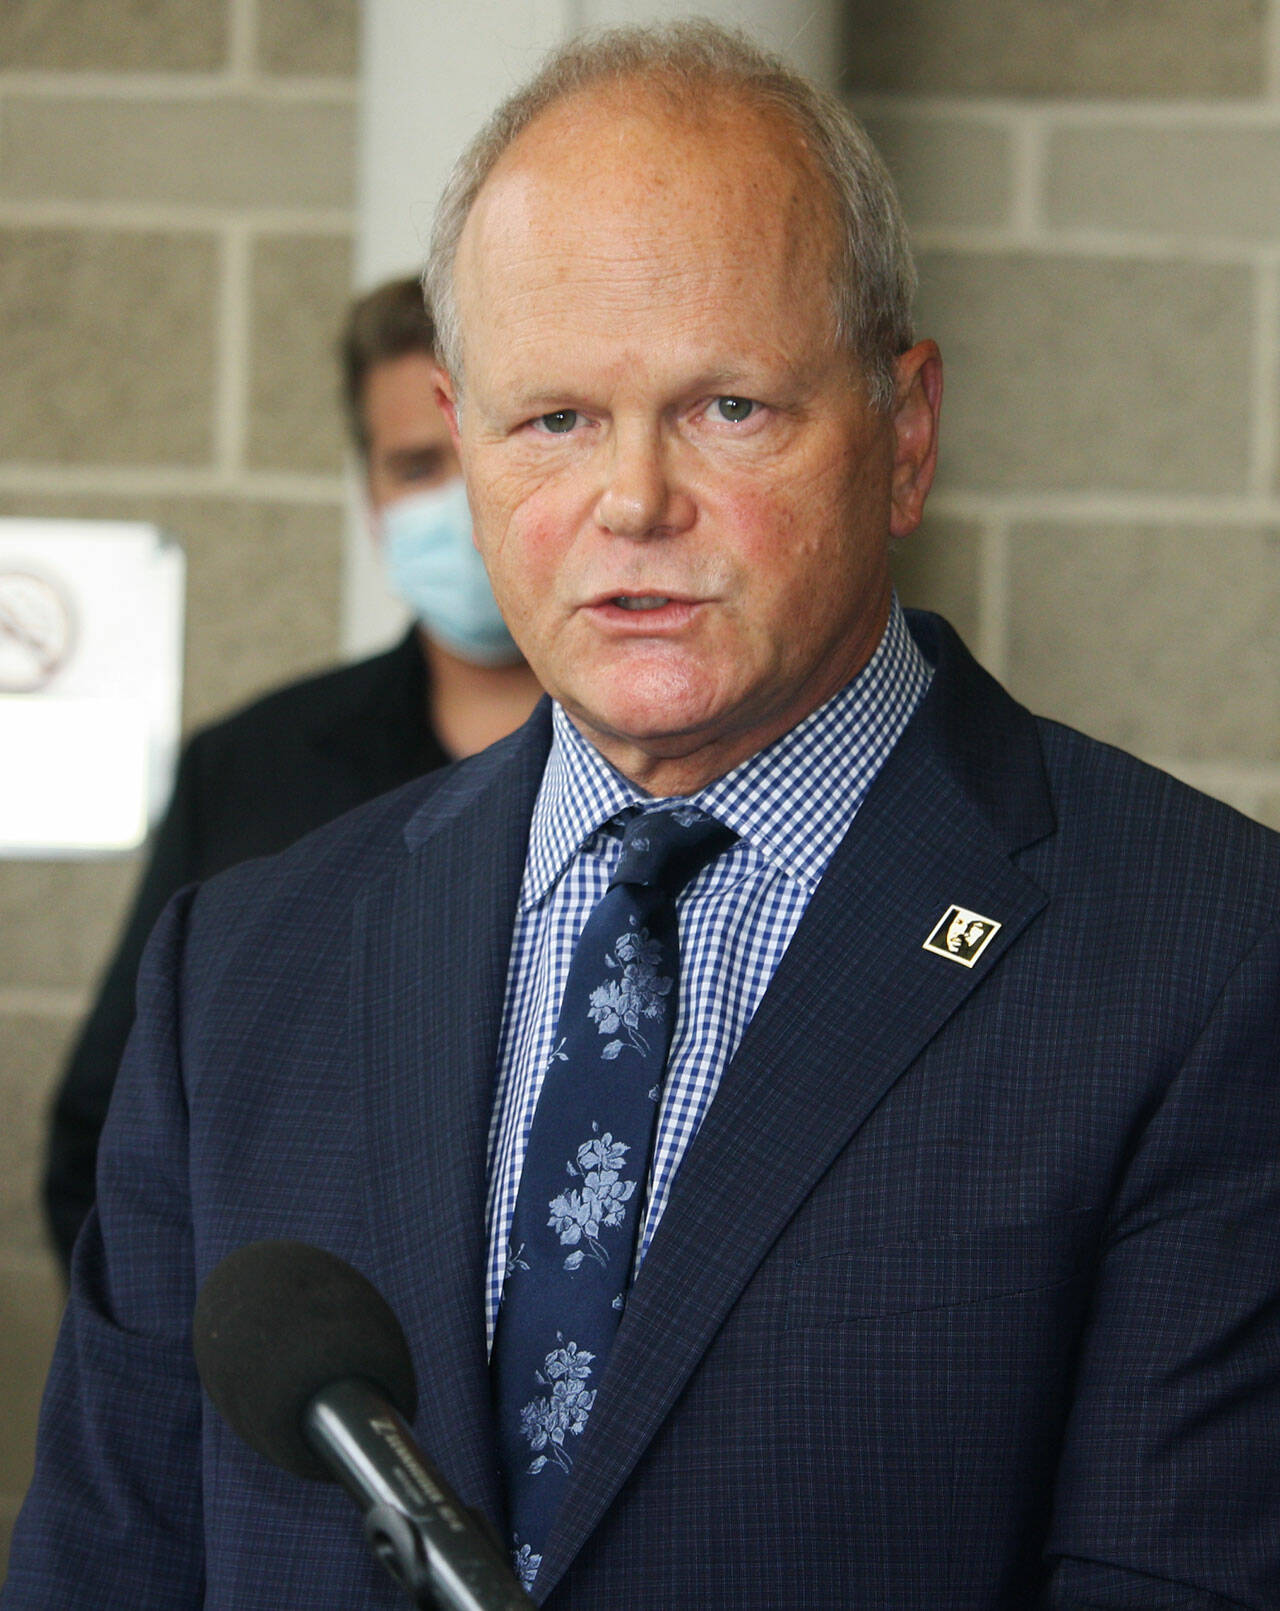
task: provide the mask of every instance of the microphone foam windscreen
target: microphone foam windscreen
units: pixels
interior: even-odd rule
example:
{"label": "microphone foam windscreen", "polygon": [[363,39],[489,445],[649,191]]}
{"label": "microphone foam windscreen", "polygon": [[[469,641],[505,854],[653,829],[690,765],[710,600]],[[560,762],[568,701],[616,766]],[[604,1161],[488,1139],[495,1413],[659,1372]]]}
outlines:
{"label": "microphone foam windscreen", "polygon": [[227,1255],[203,1282],[193,1316],[194,1351],[200,1379],[220,1413],[244,1441],[268,1459],[296,1475],[329,1480],[330,1473],[314,1454],[302,1431],[302,1413],[318,1391],[343,1378],[361,1378],[378,1388],[409,1422],[416,1412],[416,1385],[408,1345],[396,1316],[374,1286],[349,1264],[329,1252],[296,1240],[266,1240],[247,1244]]}

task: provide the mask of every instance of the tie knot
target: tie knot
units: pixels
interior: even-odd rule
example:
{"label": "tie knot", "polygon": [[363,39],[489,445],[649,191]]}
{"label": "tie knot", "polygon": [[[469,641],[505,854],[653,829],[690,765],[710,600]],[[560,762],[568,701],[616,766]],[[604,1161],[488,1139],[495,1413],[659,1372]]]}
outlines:
{"label": "tie knot", "polygon": [[658,888],[674,898],[708,862],[715,858],[737,838],[735,832],[696,807],[681,805],[648,810],[631,819],[624,832],[620,862],[611,880],[611,887],[623,883]]}

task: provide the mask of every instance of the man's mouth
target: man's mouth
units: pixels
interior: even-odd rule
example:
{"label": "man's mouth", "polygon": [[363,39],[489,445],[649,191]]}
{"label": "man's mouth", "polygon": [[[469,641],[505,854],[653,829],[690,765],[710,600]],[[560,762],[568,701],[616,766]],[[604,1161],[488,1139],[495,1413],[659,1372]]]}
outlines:
{"label": "man's mouth", "polygon": [[704,606],[705,600],[682,595],[656,592],[600,593],[588,605],[598,621],[624,634],[628,632],[628,625],[643,634],[665,634],[684,630]]}

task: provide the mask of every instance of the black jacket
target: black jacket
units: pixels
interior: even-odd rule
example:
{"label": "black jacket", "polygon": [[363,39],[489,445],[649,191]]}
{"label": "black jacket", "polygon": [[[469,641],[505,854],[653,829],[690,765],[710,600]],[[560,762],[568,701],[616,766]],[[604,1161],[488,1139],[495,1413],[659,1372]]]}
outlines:
{"label": "black jacket", "polygon": [[49,1227],[64,1266],[93,1197],[98,1139],[134,1013],[134,986],[143,946],[161,910],[176,890],[250,858],[271,854],[358,805],[449,760],[427,723],[427,670],[414,629],[393,650],[280,688],[196,734],[182,752],[171,802],[159,830],[130,916],[59,1086],[53,1112],[43,1189]]}

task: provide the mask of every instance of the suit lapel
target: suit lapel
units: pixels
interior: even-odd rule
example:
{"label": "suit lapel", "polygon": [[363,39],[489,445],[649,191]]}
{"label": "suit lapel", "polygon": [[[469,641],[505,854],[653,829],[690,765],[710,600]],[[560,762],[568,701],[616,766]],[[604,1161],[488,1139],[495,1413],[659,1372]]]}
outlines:
{"label": "suit lapel", "polygon": [[[688,1154],[629,1302],[538,1580],[539,1599],[549,1593],[608,1506],[672,1408],[733,1304],[783,1228],[894,1082],[1012,946],[1046,901],[1043,893],[1012,864],[1011,852],[1050,831],[1052,821],[1033,723],[971,661],[949,633],[942,642],[935,686],[885,766],[811,902]],[[1002,924],[972,968],[923,950],[923,943],[953,903]],[[708,1236],[713,1226],[733,1226],[731,1239]]]}
{"label": "suit lapel", "polygon": [[[502,1510],[493,1454],[484,1322],[486,1149],[512,924],[524,863],[529,821],[543,767],[550,728],[542,707],[522,732],[449,774],[406,830],[407,852],[387,885],[369,892],[357,920],[352,979],[353,1044],[365,1100],[368,1171],[366,1199],[379,1283],[406,1330],[417,1368],[420,1403],[416,1426],[425,1450],[467,1500],[497,1518]],[[471,880],[458,877],[459,868],[476,870]]]}

